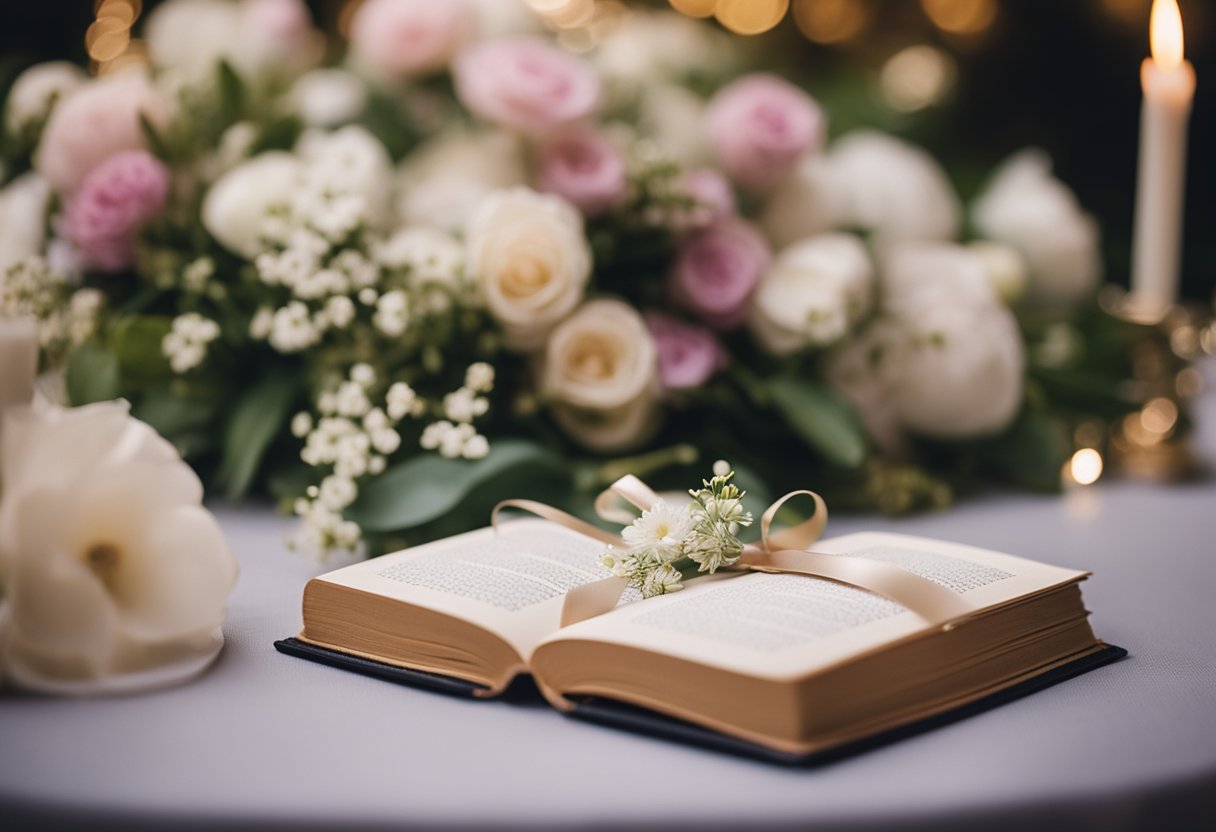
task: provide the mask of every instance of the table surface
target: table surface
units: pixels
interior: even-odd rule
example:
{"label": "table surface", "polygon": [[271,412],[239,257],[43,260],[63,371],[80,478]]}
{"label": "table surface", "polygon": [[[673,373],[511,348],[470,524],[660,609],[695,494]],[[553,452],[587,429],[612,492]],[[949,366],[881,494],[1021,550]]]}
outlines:
{"label": "table surface", "polygon": [[[1091,829],[1161,828],[1163,821],[1216,821],[1216,481],[1174,486],[1109,481],[1060,496],[1004,495],[972,500],[946,512],[897,519],[863,516],[834,519],[828,533],[881,529],[951,539],[1095,572],[1083,588],[1097,634],[1130,650],[1131,658],[979,715],[819,769],[786,769],[569,720],[538,701],[476,702],[410,689],[277,654],[271,642],[298,630],[300,593],[308,578],[328,568],[287,551],[282,543],[292,524],[264,507],[216,507],[242,568],[225,627],[228,644],[213,669],[192,684],[156,693],[89,700],[59,700],[11,693],[0,694],[0,818],[69,825],[121,820],[125,827],[163,828],[165,821],[292,828],[629,827],[647,825],[840,829],[967,829],[982,819],[985,829],[1045,823]],[[1201,400],[1197,447],[1210,463],[1216,462],[1216,395]]]}

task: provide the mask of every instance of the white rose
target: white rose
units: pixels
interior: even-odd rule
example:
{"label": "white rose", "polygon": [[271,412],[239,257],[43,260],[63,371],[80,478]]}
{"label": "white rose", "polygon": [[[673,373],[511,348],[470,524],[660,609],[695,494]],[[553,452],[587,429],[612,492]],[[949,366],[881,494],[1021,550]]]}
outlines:
{"label": "white rose", "polygon": [[47,211],[51,195],[50,185],[38,174],[32,171],[19,176],[0,191],[0,284],[9,265],[19,260],[42,252],[46,237]]}
{"label": "white rose", "polygon": [[592,269],[591,251],[584,232],[581,214],[559,197],[539,194],[524,187],[493,193],[484,200],[470,222],[467,235],[467,271],[479,284],[491,315],[503,326],[507,347],[524,352],[541,346],[552,327],[574,309],[582,298]]}
{"label": "white rose", "polygon": [[332,132],[310,129],[301,135],[295,147],[296,153],[304,163],[305,176],[309,184],[360,196],[365,200],[368,221],[373,225],[382,227],[388,222],[391,208],[393,171],[392,162],[383,144],[363,126],[349,125]]}
{"label": "white rose", "polygon": [[987,238],[1008,244],[1019,250],[1027,262],[1029,282],[1027,300],[1045,306],[1070,306],[1090,295],[1100,280],[1102,270],[1099,247],[1099,232],[1095,219],[1081,209],[1074,194],[1051,174],[1051,159],[1042,151],[1028,150],[1017,154],[1001,165],[992,181],[973,206],[973,219],[978,231]]}
{"label": "white rose", "polygon": [[354,120],[362,113],[367,103],[368,91],[363,81],[354,74],[340,69],[327,68],[310,71],[298,79],[289,92],[288,99],[305,125],[317,127],[332,127]]}
{"label": "white rose", "polygon": [[663,155],[687,168],[692,168],[708,164],[713,156],[705,120],[706,102],[687,88],[676,84],[654,83],[645,86],[641,96],[639,125],[643,133],[653,141]]}
{"label": "white rose", "polygon": [[44,119],[54,104],[83,83],[87,76],[77,65],[65,61],[54,61],[36,64],[23,71],[12,84],[5,105],[4,122],[10,132],[19,134],[28,126]]}
{"label": "white rose", "polygon": [[215,632],[223,618],[224,602],[236,578],[236,564],[213,517],[201,506],[202,484],[171,447],[146,425],[130,418],[124,403],[105,403],[74,409],[25,407],[8,412],[3,438],[2,477],[6,487],[0,506],[0,553],[5,589],[6,616],[0,647],[0,667],[6,677],[24,686],[53,692],[79,689],[83,682],[99,690],[137,687],[166,681],[148,673],[169,664],[192,673],[202,669],[217,651]]}
{"label": "white rose", "polygon": [[792,176],[782,182],[766,206],[762,223],[777,245],[783,245],[830,228],[858,228],[873,233],[875,243],[881,247],[893,242],[951,240],[956,237],[960,222],[960,202],[943,170],[927,152],[889,135],[871,131],[856,131],[837,140],[822,159],[804,158]]}
{"label": "white rose", "polygon": [[299,187],[303,173],[303,165],[297,157],[284,151],[271,151],[257,156],[228,171],[213,184],[203,200],[201,215],[203,225],[219,242],[233,252],[252,259],[263,248],[260,241],[268,209],[273,205],[287,203]]}
{"label": "white rose", "polygon": [[410,154],[400,169],[397,211],[399,219],[406,225],[428,225],[450,231],[462,230],[479,204],[492,191],[524,184],[528,181],[523,149],[519,139],[506,133],[490,131],[482,133],[453,132],[439,135],[426,142]]}
{"label": "white rose", "polygon": [[157,67],[195,77],[205,76],[213,72],[218,61],[226,60],[240,72],[256,73],[269,69],[298,71],[314,63],[320,56],[320,42],[305,5],[299,0],[169,0],[158,5],[149,13],[144,30],[152,63]]}
{"label": "white rose", "polygon": [[552,399],[552,412],[559,425],[578,442],[592,449],[606,452],[622,450],[642,443],[657,426],[658,400],[657,349],[641,316],[628,304],[614,300],[602,299],[588,302],[553,330],[546,345],[542,386],[544,393]]}
{"label": "white rose", "polygon": [[1024,359],[1023,341],[1016,321],[1009,309],[997,303],[974,305],[950,303],[921,308],[916,315],[899,317],[902,335],[882,357],[893,409],[901,422],[909,431],[933,438],[957,440],[998,433],[1012,422],[1022,403]]}
{"label": "white rose", "polygon": [[786,355],[813,346],[825,346],[839,341],[870,308],[872,294],[873,268],[864,245],[856,236],[843,233],[827,233],[795,244],[782,251],[762,278],[752,298],[748,322],[754,336],[765,349],[776,355]]}
{"label": "white rose", "polygon": [[887,248],[881,257],[883,308],[890,313],[906,317],[914,317],[924,309],[946,306],[974,307],[999,304],[999,297],[991,279],[986,261],[971,248],[950,243],[904,243]]}

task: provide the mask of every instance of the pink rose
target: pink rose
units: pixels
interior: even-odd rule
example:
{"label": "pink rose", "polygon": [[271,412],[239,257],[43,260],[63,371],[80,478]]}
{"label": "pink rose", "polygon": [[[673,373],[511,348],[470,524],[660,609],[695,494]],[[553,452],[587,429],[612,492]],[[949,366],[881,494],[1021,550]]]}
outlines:
{"label": "pink rose", "polygon": [[761,190],[771,185],[792,168],[796,160],[809,149],[822,147],[825,133],[825,118],[815,101],[800,89],[776,76],[765,74],[752,74],[738,80],[718,92],[709,104],[707,117],[711,142],[718,161],[731,179],[750,189]]}
{"label": "pink rose", "polygon": [[683,172],[680,181],[680,186],[685,195],[693,201],[693,206],[679,218],[677,224],[683,228],[694,229],[702,228],[735,213],[736,207],[735,195],[731,185],[722,174],[711,168],[697,168]]}
{"label": "pink rose", "polygon": [[599,103],[600,87],[598,77],[585,62],[539,39],[519,37],[484,42],[469,49],[457,58],[454,67],[456,91],[463,104],[477,116],[511,129],[532,134],[542,133],[588,116]]}
{"label": "pink rose", "polygon": [[658,351],[659,376],[664,388],[668,390],[685,389],[701,385],[714,375],[725,363],[725,356],[715,336],[707,329],[658,313],[647,313],[646,323]]}
{"label": "pink rose", "polygon": [[170,175],[168,169],[146,150],[124,151],[110,157],[89,173],[67,203],[60,232],[77,246],[85,265],[107,271],[116,271],[130,266],[134,258],[135,235],[140,225],[163,212],[168,193]]}
{"label": "pink rose", "polygon": [[474,8],[465,0],[367,0],[356,12],[351,25],[351,47],[358,63],[382,79],[395,81],[439,70],[445,67],[473,33],[476,23]]}
{"label": "pink rose", "polygon": [[68,195],[77,188],[88,173],[109,157],[119,152],[144,148],[146,144],[139,122],[141,112],[155,124],[165,121],[168,109],[166,103],[142,73],[124,72],[91,81],[70,94],[55,106],[48,120],[34,158],[34,166],[59,194]]}
{"label": "pink rose", "polygon": [[587,131],[577,131],[559,135],[543,144],[540,150],[538,185],[541,190],[556,194],[576,206],[584,215],[589,216],[602,212],[620,203],[625,195],[627,185],[625,163],[616,146],[606,137]]}
{"label": "pink rose", "polygon": [[688,237],[681,246],[671,278],[670,290],[673,297],[716,329],[732,329],[744,321],[749,298],[771,260],[771,254],[767,242],[751,225],[735,218],[728,218],[720,221]]}

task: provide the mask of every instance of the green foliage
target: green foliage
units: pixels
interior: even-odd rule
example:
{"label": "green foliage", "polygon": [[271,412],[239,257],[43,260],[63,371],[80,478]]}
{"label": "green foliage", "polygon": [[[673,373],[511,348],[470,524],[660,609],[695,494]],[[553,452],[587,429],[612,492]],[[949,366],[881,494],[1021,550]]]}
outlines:
{"label": "green foliage", "polygon": [[479,460],[448,459],[432,454],[419,455],[391,468],[364,489],[358,500],[347,512],[348,517],[370,532],[382,532],[411,529],[435,520],[459,508],[474,490],[495,483],[502,485],[510,483],[518,496],[531,495],[530,477],[538,475],[560,475],[566,464],[560,456],[541,445],[523,439],[503,439],[495,442],[489,455]]}
{"label": "green foliage", "polygon": [[237,499],[247,494],[274,439],[283,433],[297,398],[301,392],[295,379],[289,375],[272,374],[248,385],[238,399],[225,429],[222,456],[216,478],[230,498]]}
{"label": "green foliage", "polygon": [[765,389],[772,406],[796,435],[832,463],[847,468],[856,468],[864,462],[867,454],[867,445],[864,430],[850,406],[836,391],[825,384],[789,375],[778,375],[765,382]]}
{"label": "green foliage", "polygon": [[129,388],[144,388],[164,383],[172,374],[161,345],[172,324],[171,318],[163,315],[144,315],[124,318],[115,325],[110,336],[110,347],[118,363],[123,385]]}
{"label": "green foliage", "polygon": [[85,343],[76,348],[69,357],[66,369],[66,383],[70,403],[75,406],[118,398],[121,393],[121,386],[119,362],[113,353],[94,343]]}
{"label": "green foliage", "polygon": [[1072,449],[1066,426],[1060,418],[1049,413],[1026,408],[1005,434],[981,444],[979,449],[984,467],[1006,480],[1022,487],[1049,492],[1059,490],[1061,482],[1061,469],[1070,456]]}

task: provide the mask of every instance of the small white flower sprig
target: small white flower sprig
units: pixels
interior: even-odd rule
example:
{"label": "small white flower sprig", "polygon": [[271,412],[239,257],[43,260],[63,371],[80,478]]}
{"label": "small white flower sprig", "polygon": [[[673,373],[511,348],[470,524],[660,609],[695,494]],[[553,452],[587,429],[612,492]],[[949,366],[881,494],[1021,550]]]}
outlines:
{"label": "small white flower sprig", "polygon": [[735,473],[723,460],[714,465],[714,477],[702,481],[702,488],[688,491],[692,500],[686,505],[673,505],[660,500],[623,530],[621,536],[627,548],[621,549],[611,546],[600,560],[617,576],[628,579],[628,585],[639,590],[644,598],[672,593],[683,587],[682,578],[699,573],[711,574],[738,561],[744,547],[737,535],[739,530],[753,523],[753,515],[744,509],[742,499],[746,494],[731,482]]}

